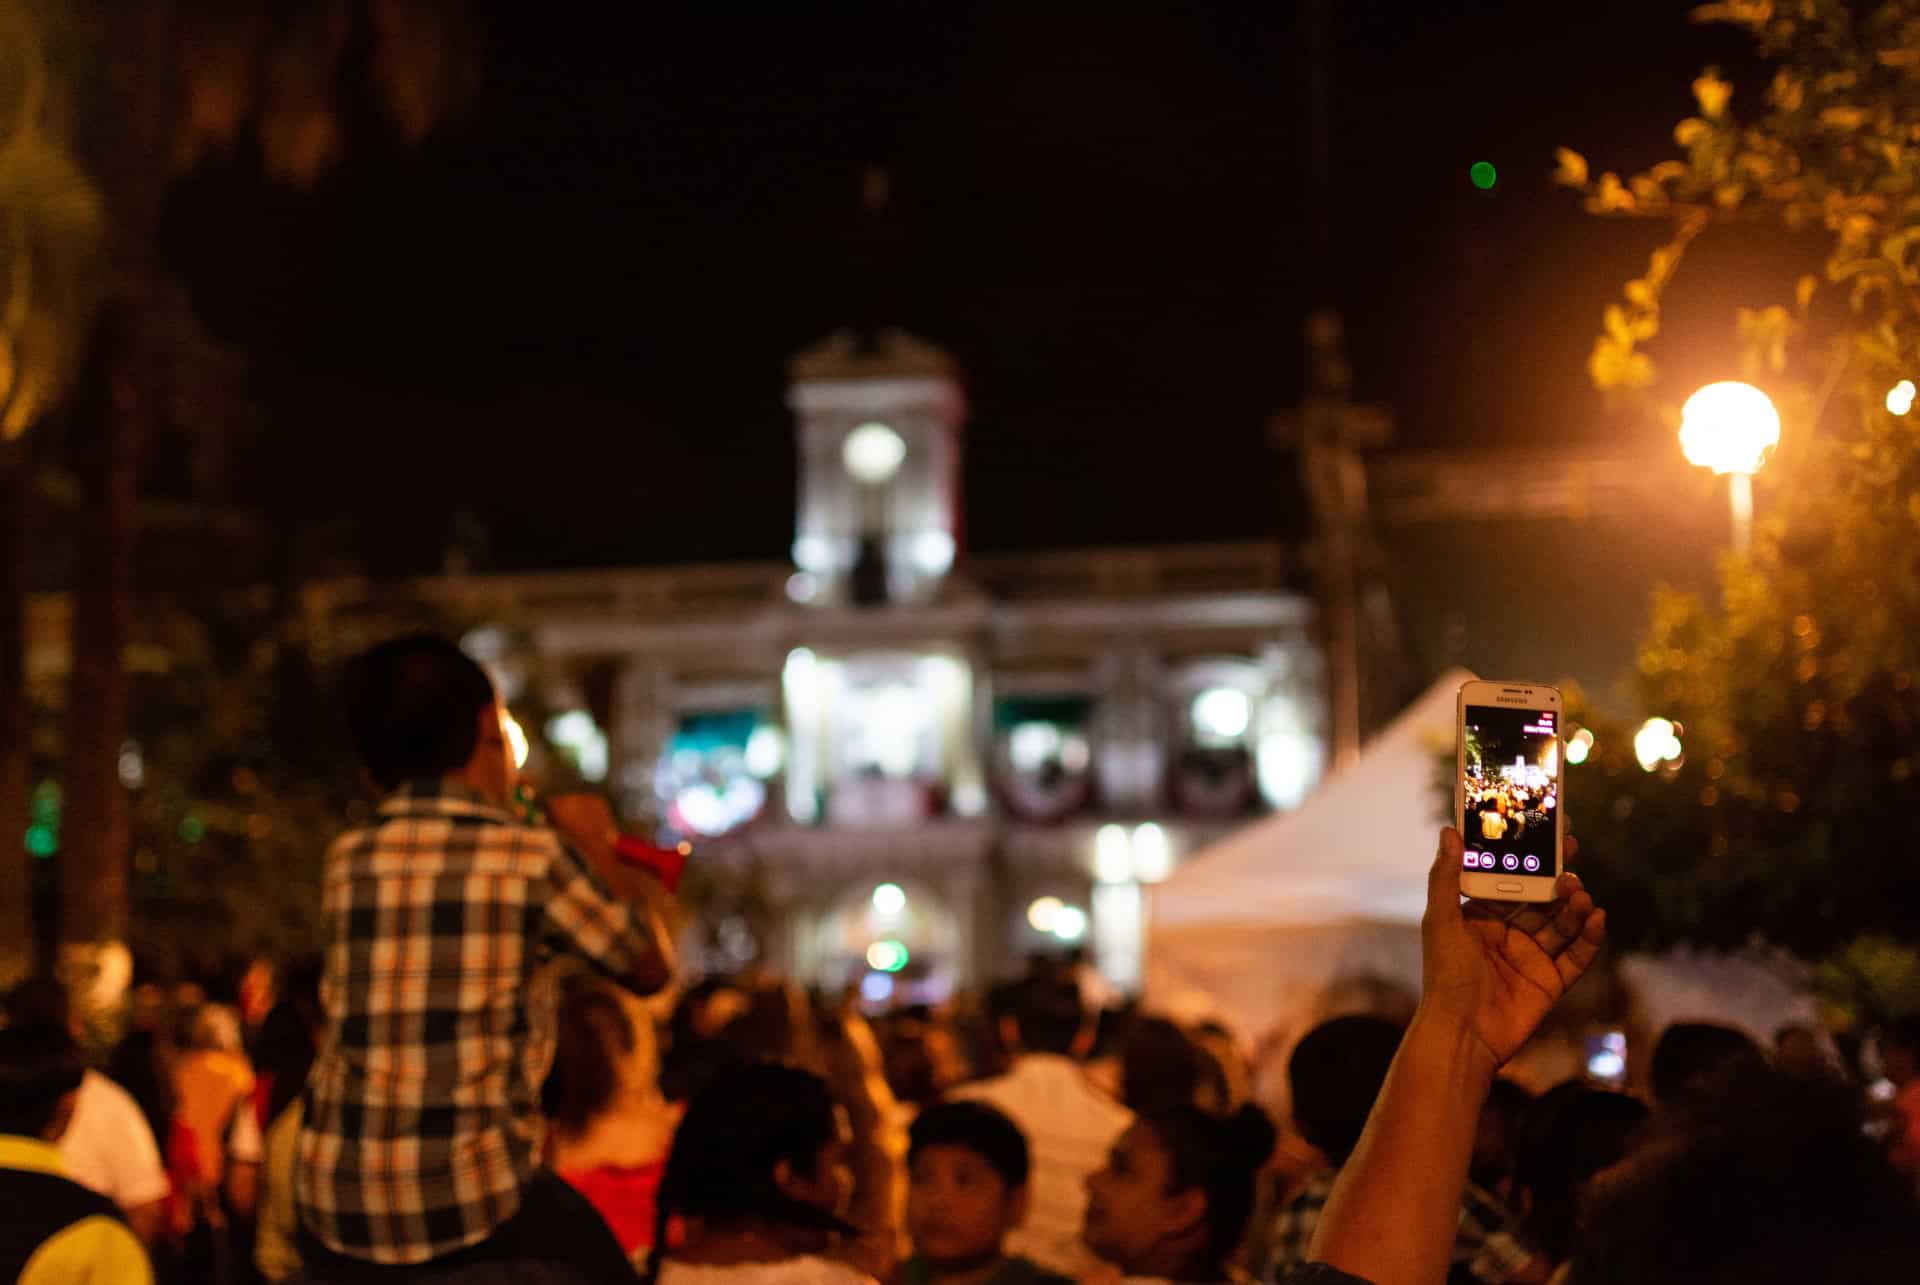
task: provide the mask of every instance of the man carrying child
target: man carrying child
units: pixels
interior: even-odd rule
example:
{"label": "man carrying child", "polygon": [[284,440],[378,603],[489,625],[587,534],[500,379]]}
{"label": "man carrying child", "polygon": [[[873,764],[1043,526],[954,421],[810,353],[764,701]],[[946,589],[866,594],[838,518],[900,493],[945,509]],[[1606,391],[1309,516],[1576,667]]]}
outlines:
{"label": "man carrying child", "polygon": [[443,638],[416,634],[383,643],[352,662],[345,677],[350,730],[365,770],[385,797],[371,825],[342,836],[327,855],[322,897],[330,936],[321,991],[328,1026],[309,1082],[295,1181],[303,1257],[327,1279],[379,1277],[381,1270],[431,1262],[454,1278],[497,1278],[508,1263],[542,1260],[615,1280],[629,1268],[618,1243],[585,1199],[538,1165],[541,1144],[540,1087],[553,1057],[553,996],[534,994],[534,973],[556,952],[575,954],[614,980],[645,995],[664,987],[672,972],[654,879],[623,866],[614,852],[612,814],[603,801],[553,800],[556,830],[521,823],[510,810],[517,775],[497,694],[484,670]]}

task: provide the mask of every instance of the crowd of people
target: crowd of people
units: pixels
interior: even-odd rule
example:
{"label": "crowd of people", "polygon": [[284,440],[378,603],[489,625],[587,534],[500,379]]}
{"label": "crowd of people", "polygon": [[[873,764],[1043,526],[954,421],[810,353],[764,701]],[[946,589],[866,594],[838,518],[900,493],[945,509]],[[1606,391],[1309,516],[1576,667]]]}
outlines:
{"label": "crowd of people", "polygon": [[1558,801],[1552,783],[1533,784],[1510,777],[1502,770],[1492,776],[1470,771],[1464,783],[1468,842],[1516,840],[1528,832],[1551,834],[1552,812]]}
{"label": "crowd of people", "polygon": [[1481,1282],[1490,1285],[1920,1279],[1920,1025],[1894,1023],[1878,1048],[1896,1097],[1878,1106],[1814,1030],[1790,1028],[1769,1051],[1734,1028],[1690,1022],[1661,1036],[1639,1095],[1578,1079],[1534,1096],[1499,1073],[1601,949],[1605,916],[1569,874],[1552,905],[1509,915],[1458,898],[1461,836],[1446,830],[1430,873],[1421,1001],[1410,1020],[1351,1013],[1320,1022],[1291,1042],[1284,1102],[1254,1102],[1245,1051],[1230,1031],[1124,1007],[1095,1012],[1072,969],[1043,960],[976,999],[866,1018],[855,997],[809,995],[766,973],[676,983],[660,879],[620,858],[605,804],[552,799],[544,825],[512,812],[513,771],[487,675],[449,644],[421,635],[376,647],[348,673],[349,719],[367,771],[387,797],[375,819],[332,846],[323,893],[331,941],[324,957],[278,968],[270,1001],[253,980],[143,991],[118,1042],[96,1061],[58,983],[37,977],[9,993],[0,1053],[0,1278],[28,1282],[662,1281],[663,1285],[1037,1285],[1059,1281]]}

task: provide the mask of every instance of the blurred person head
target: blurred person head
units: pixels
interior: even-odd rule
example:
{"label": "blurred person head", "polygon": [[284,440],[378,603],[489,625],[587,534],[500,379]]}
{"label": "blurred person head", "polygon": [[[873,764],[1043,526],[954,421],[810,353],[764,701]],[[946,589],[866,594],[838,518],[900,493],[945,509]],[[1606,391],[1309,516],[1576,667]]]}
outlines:
{"label": "blurred person head", "polygon": [[956,1101],[930,1105],[916,1119],[909,1134],[907,1223],[915,1255],[948,1272],[981,1266],[1002,1257],[1002,1241],[1027,1217],[1030,1156],[1025,1136],[1009,1117],[988,1102]]}
{"label": "blurred person head", "polygon": [[1920,1015],[1911,1015],[1894,1022],[1888,1027],[1880,1043],[1880,1053],[1883,1071],[1887,1078],[1897,1086],[1904,1086],[1920,1076]]}
{"label": "blurred person head", "polygon": [[722,979],[705,979],[684,991],[668,1022],[669,1043],[663,1060],[662,1087],[665,1096],[672,1102],[687,1102],[721,1068],[740,1060],[732,1048],[721,1038],[726,1026],[748,1010],[748,992]]}
{"label": "blurred person head", "polygon": [[1783,1026],[1776,1031],[1774,1045],[1774,1063],[1782,1072],[1804,1078],[1836,1074],[1837,1067],[1821,1030],[1802,1022]]}
{"label": "blurred person head", "polygon": [[362,765],[380,791],[389,792],[410,781],[457,777],[481,795],[503,804],[511,798],[518,775],[507,740],[499,700],[486,671],[451,642],[430,633],[414,633],[382,642],[350,661],[344,674],[349,731]]}
{"label": "blurred person head", "polygon": [[818,1061],[812,1005],[806,994],[793,984],[774,980],[763,980],[745,993],[746,1006],[721,1028],[720,1037],[738,1061],[777,1060],[812,1066]]}
{"label": "blurred person head", "polygon": [[1333,1167],[1343,1166],[1357,1144],[1399,1046],[1403,1028],[1381,1017],[1347,1016],[1322,1023],[1303,1037],[1292,1053],[1288,1067],[1294,1124],[1303,1137],[1321,1151]]}
{"label": "blurred person head", "polygon": [[956,1037],[945,1024],[930,1018],[912,1018],[889,1024],[882,1042],[883,1063],[887,1080],[897,1100],[918,1106],[937,1101],[949,1088],[965,1079],[966,1072]]}
{"label": "blurred person head", "polygon": [[1160,1112],[1182,1104],[1199,1104],[1202,1086],[1208,1076],[1207,1056],[1178,1024],[1164,1017],[1144,1016],[1134,1019],[1120,1043],[1121,1095],[1124,1105],[1137,1114]]}
{"label": "blurred person head", "polygon": [[203,1003],[187,1013],[182,1020],[176,1041],[182,1049],[192,1051],[214,1051],[236,1053],[242,1049],[241,1019],[238,1011],[229,1005],[220,1003]]}
{"label": "blurred person head", "polygon": [[[1212,1090],[1203,1082],[1202,1105],[1221,1112],[1236,1109],[1252,1097],[1252,1063],[1241,1043],[1224,1024],[1216,1020],[1199,1022],[1192,1030],[1191,1038],[1208,1057],[1207,1078],[1214,1082]],[[1209,1091],[1215,1095],[1210,1099],[1206,1096]]]}
{"label": "blurred person head", "polygon": [[1035,976],[1021,981],[1007,998],[1007,1011],[1000,1024],[1003,1043],[1017,1054],[1045,1054],[1083,1058],[1091,1045],[1093,1026],[1076,983],[1056,976]]}
{"label": "blurred person head", "polygon": [[1634,1133],[1648,1117],[1647,1108],[1633,1097],[1574,1081],[1550,1089],[1527,1109],[1515,1144],[1512,1203],[1520,1210],[1528,1241],[1557,1265],[1570,1255],[1582,1190],[1594,1175],[1618,1163],[1627,1152]]}
{"label": "blurred person head", "polygon": [[81,1025],[73,1008],[69,991],[56,977],[48,973],[38,973],[20,982],[8,992],[4,1003],[8,1025],[51,1025],[66,1031],[77,1041],[82,1037]]}
{"label": "blurred person head", "polygon": [[70,1121],[85,1067],[76,1042],[62,1024],[38,1021],[0,1028],[0,1134],[55,1142]]}
{"label": "blurred person head", "polygon": [[1084,1238],[1089,1249],[1128,1276],[1150,1276],[1192,1281],[1228,1279],[1227,1263],[1239,1245],[1256,1198],[1258,1178],[1273,1152],[1277,1134],[1265,1114],[1251,1104],[1226,1117],[1213,1114],[1191,1104],[1138,1118],[1114,1145],[1105,1167],[1089,1176]]}
{"label": "blurred person head", "polygon": [[1674,1023],[1664,1030],[1656,1044],[1651,1063],[1651,1087],[1656,1102],[1665,1105],[1697,1096],[1703,1086],[1720,1078],[1723,1072],[1735,1066],[1757,1071],[1766,1061],[1757,1044],[1743,1032],[1725,1025],[1701,1022]]}
{"label": "blurred person head", "polygon": [[1479,1117],[1469,1175],[1471,1181],[1487,1191],[1503,1196],[1512,1173],[1518,1136],[1524,1115],[1533,1101],[1532,1096],[1520,1085],[1508,1079],[1495,1079]]}
{"label": "blurred person head", "polygon": [[106,1073],[134,1099],[157,1140],[164,1144],[169,1136],[176,1106],[173,1085],[173,1047],[163,1030],[135,1028],[113,1048],[105,1067]]}
{"label": "blurred person head", "polygon": [[688,1221],[690,1239],[702,1231],[751,1229],[774,1237],[797,1255],[813,1252],[829,1242],[833,1234],[850,1232],[842,1219],[853,1189],[848,1157],[852,1139],[845,1112],[834,1102],[824,1078],[809,1071],[772,1062],[722,1068],[696,1093],[678,1127],[659,1192],[655,1245],[668,1246],[668,1229],[675,1217]]}
{"label": "blurred person head", "polygon": [[541,1107],[556,1135],[562,1139],[582,1137],[591,1126],[623,1103],[664,1106],[659,1091],[659,1065],[653,1027],[644,1005],[628,991],[591,974],[577,971],[562,980],[557,1008],[554,1060],[542,1088]]}
{"label": "blurred person head", "polygon": [[317,957],[307,957],[288,966],[282,973],[280,995],[265,1017],[253,1042],[254,1069],[267,1081],[266,1120],[274,1120],[300,1095],[315,1058],[325,1025],[317,994],[317,973],[309,975],[309,968],[317,969]]}
{"label": "blurred person head", "polygon": [[1682,1110],[1656,1113],[1625,1159],[1590,1181],[1574,1238],[1571,1275],[1576,1285],[1764,1285],[1816,1281],[1847,1285],[1912,1279],[1920,1258],[1920,1226],[1911,1189],[1891,1165],[1880,1145],[1865,1134],[1857,1101],[1840,1085],[1736,1066],[1710,1078]]}

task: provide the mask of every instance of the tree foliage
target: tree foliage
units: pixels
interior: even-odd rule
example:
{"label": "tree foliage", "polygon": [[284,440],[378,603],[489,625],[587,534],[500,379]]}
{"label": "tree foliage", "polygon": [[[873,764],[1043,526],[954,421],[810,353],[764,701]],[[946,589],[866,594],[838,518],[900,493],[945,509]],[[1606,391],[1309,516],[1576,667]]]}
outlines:
{"label": "tree foliage", "polygon": [[1606,315],[1589,370],[1600,389],[1655,405],[1661,392],[1655,359],[1662,298],[1694,241],[1731,222],[1761,222],[1816,237],[1825,270],[1800,279],[1792,299],[1760,301],[1734,318],[1744,377],[1768,387],[1783,413],[1783,448],[1760,476],[1760,519],[1750,557],[1725,559],[1717,602],[1667,591],[1658,596],[1636,669],[1643,710],[1683,724],[1684,761],[1649,775],[1633,761],[1628,728],[1603,729],[1598,751],[1570,784],[1596,879],[1619,908],[1615,928],[1651,941],[1731,945],[1756,937],[1817,954],[1864,935],[1920,939],[1920,416],[1890,410],[1889,389],[1920,374],[1920,1],[1744,0],[1697,9],[1696,20],[1731,24],[1749,33],[1771,74],[1757,109],[1743,117],[1734,87],[1710,68],[1692,86],[1699,111],[1674,129],[1679,155],[1625,179],[1563,150],[1559,178],[1583,191],[1596,215],[1662,220],[1672,234]]}

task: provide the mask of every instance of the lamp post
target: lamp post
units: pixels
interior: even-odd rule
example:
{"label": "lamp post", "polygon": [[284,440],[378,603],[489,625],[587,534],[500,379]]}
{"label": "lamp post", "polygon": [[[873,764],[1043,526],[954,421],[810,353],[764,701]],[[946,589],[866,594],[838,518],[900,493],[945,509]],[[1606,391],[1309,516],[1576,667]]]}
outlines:
{"label": "lamp post", "polygon": [[1684,403],[1679,439],[1688,462],[1727,476],[1732,523],[1732,539],[1734,550],[1744,556],[1750,548],[1752,516],[1752,476],[1765,462],[1780,440],[1780,417],[1770,398],[1755,386],[1735,381],[1721,381],[1701,387]]}

